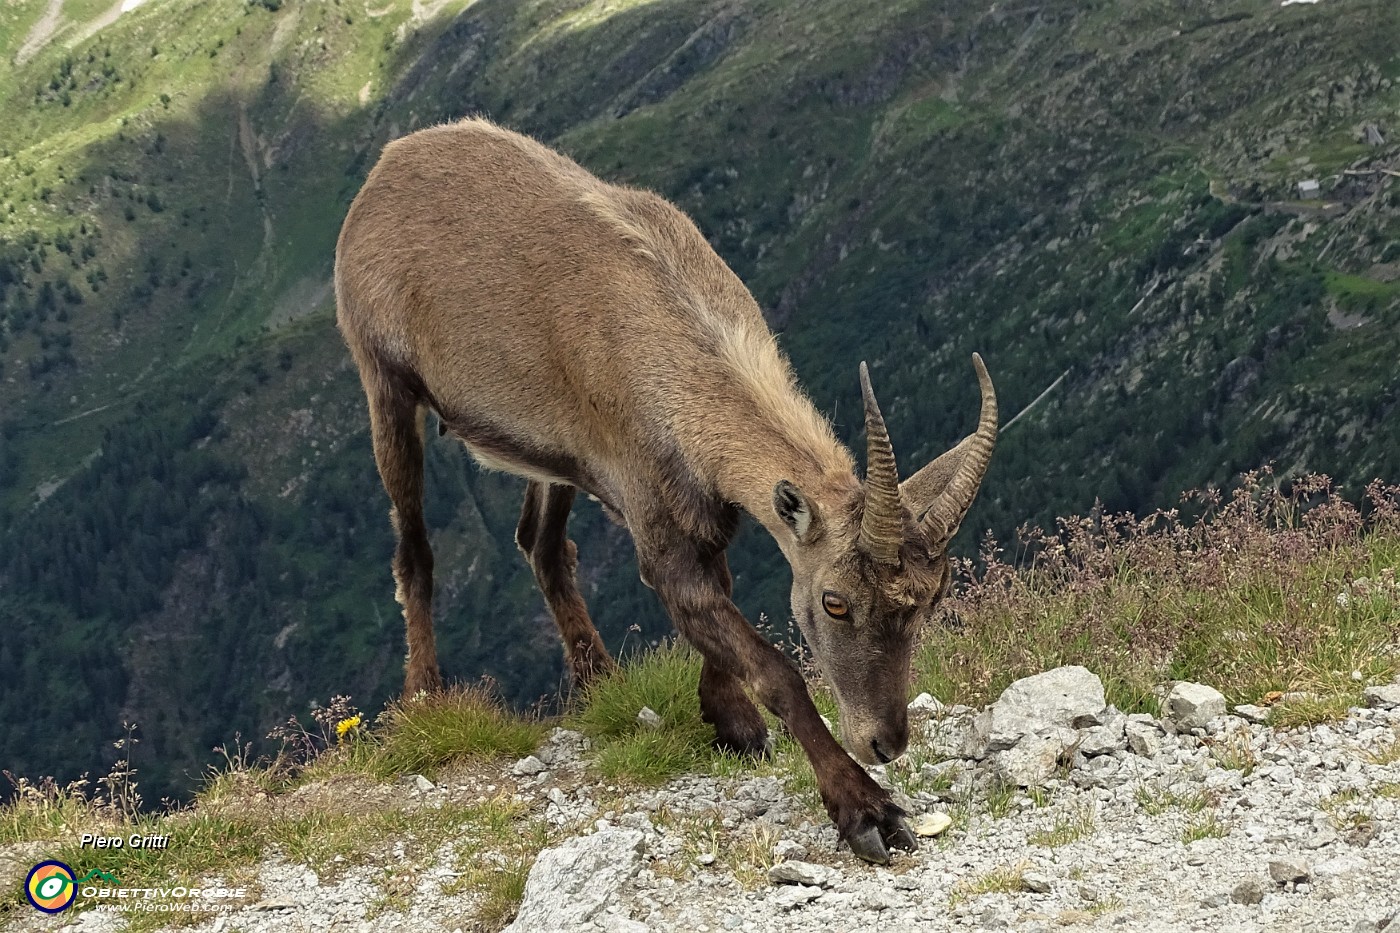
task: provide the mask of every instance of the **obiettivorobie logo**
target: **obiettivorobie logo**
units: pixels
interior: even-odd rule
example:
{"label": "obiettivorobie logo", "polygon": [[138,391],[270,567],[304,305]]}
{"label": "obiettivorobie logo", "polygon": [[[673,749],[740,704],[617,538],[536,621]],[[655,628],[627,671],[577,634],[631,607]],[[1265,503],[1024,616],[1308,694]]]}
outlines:
{"label": "obiettivorobie logo", "polygon": [[48,914],[56,914],[70,907],[76,898],[77,884],[73,870],[62,861],[48,860],[37,864],[30,871],[26,879],[25,889],[28,900],[35,909]]}
{"label": "obiettivorobie logo", "polygon": [[94,868],[78,879],[71,867],[57,860],[46,860],[35,865],[28,874],[25,885],[26,896],[33,907],[41,912],[55,914],[73,906],[78,897],[83,897],[85,905],[125,911],[172,912],[187,912],[191,913],[225,911],[247,897],[246,888],[173,886],[169,887],[125,887],[120,880],[108,871]]}

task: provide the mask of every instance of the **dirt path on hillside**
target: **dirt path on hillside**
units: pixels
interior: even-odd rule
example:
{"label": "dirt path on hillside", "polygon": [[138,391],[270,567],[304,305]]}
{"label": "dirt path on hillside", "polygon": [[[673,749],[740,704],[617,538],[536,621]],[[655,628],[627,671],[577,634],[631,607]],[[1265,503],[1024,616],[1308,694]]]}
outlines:
{"label": "dirt path on hillside", "polygon": [[34,24],[24,42],[13,59],[16,66],[22,65],[34,57],[59,31],[62,19],[63,0],[50,0],[49,5],[39,20]]}

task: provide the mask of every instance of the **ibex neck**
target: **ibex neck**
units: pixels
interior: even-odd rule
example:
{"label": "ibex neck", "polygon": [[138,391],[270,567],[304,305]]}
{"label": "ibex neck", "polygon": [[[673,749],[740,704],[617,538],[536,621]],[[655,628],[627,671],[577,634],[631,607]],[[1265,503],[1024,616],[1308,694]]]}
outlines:
{"label": "ibex neck", "polygon": [[768,426],[757,424],[738,434],[716,460],[717,489],[727,501],[736,503],[757,520],[775,539],[785,554],[794,542],[792,532],[774,510],[774,496],[777,485],[784,480],[793,483],[818,510],[827,515],[833,515],[859,487],[849,452],[832,438],[786,438]]}

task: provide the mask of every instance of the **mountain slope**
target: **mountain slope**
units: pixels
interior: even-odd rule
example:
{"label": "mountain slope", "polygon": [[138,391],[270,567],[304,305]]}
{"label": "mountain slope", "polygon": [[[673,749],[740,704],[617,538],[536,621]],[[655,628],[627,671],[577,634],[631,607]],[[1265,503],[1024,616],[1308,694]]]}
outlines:
{"label": "mountain slope", "polygon": [[[153,0],[125,13],[112,2],[17,3],[0,10],[0,116],[0,625],[0,764],[31,773],[99,768],[123,718],[141,722],[153,786],[179,793],[214,742],[257,735],[312,700],[347,691],[369,705],[397,688],[402,636],[387,566],[392,545],[355,376],[333,326],[329,279],[338,222],[385,141],[429,123],[478,112],[553,143],[604,177],[655,188],[687,210],[768,311],[805,385],[847,440],[857,441],[855,365],[868,358],[906,471],[970,430],[977,402],[968,353],[981,350],[993,371],[1009,425],[960,547],[1102,501],[1112,509],[1172,506],[1178,491],[1274,459],[1283,471],[1327,471],[1352,486],[1400,472],[1400,438],[1394,433],[1400,308],[1400,146],[1400,14],[1389,0],[1337,0],[1308,7],[1258,2],[1050,2],[1011,9],[977,3],[539,2],[282,4]],[[477,471],[448,441],[429,449],[429,516],[438,555],[439,644],[449,677],[493,676],[517,703],[555,694],[562,680],[553,628],[511,541],[520,483]],[[573,519],[595,615],[611,646],[652,640],[669,626],[633,573],[626,538],[584,504]],[[732,554],[742,608],[784,626],[786,573],[774,548],[750,531]],[[1298,200],[1298,181],[1319,179],[1322,199]]]}

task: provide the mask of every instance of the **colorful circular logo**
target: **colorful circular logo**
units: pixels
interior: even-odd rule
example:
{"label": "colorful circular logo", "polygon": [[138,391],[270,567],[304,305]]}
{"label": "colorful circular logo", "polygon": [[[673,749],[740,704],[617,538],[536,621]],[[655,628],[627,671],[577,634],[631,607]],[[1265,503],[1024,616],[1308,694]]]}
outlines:
{"label": "colorful circular logo", "polygon": [[39,863],[31,869],[26,879],[25,891],[29,901],[37,910],[51,914],[56,914],[71,906],[76,896],[75,877],[71,867],[59,861],[50,860]]}

